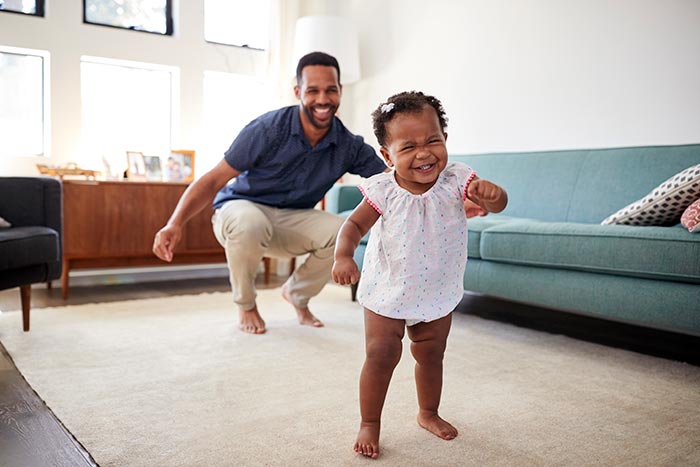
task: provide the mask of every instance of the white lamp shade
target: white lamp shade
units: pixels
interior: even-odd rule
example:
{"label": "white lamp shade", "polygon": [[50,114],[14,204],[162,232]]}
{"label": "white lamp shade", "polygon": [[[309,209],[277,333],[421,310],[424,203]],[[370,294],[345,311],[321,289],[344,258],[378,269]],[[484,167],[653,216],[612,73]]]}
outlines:
{"label": "white lamp shade", "polygon": [[351,22],[345,18],[333,16],[306,16],[298,19],[296,25],[293,54],[293,69],[295,74],[298,60],[309,52],[324,52],[333,56],[338,60],[341,72],[341,84],[349,84],[360,80],[360,71],[357,33]]}

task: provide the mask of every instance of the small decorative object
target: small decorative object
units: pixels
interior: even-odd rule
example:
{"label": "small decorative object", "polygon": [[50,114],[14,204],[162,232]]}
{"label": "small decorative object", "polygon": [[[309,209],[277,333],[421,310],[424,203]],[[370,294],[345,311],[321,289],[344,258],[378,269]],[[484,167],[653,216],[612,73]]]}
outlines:
{"label": "small decorative object", "polygon": [[112,177],[112,170],[111,165],[105,155],[102,156],[102,160],[105,176],[106,174],[107,179],[111,179]]}
{"label": "small decorative object", "polygon": [[162,175],[161,158],[158,156],[152,156],[144,155],[143,157],[145,165],[146,175],[146,179],[150,181],[162,181]]}
{"label": "small decorative object", "polygon": [[182,182],[190,182],[194,180],[194,165],[195,151],[191,150],[172,150],[171,153],[166,162],[164,170],[164,178],[167,181]]}
{"label": "small decorative object", "polygon": [[700,233],[700,199],[698,199],[689,206],[684,212],[681,218],[681,224],[689,230],[689,232],[695,232]]}
{"label": "small decorative object", "polygon": [[131,151],[127,151],[127,172],[126,170],[127,179],[132,180],[146,180],[147,173],[146,172],[146,166],[143,153],[139,152]]}
{"label": "small decorative object", "polygon": [[61,166],[51,166],[44,164],[35,164],[41,175],[57,176],[62,180],[64,176],[83,176],[87,179],[95,179],[100,173],[99,171],[83,169],[79,168],[77,164],[73,162],[70,162]]}

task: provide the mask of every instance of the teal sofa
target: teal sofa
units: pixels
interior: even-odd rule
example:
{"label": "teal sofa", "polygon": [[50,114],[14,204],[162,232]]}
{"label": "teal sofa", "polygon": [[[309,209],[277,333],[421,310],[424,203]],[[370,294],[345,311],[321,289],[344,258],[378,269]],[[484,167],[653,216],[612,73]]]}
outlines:
{"label": "teal sofa", "polygon": [[[670,177],[693,165],[700,164],[700,144],[690,145],[463,155],[450,155],[450,160],[463,162],[474,168],[479,176],[504,186],[509,195],[509,204],[502,213],[469,220],[468,261],[464,279],[465,290],[549,309],[569,312],[700,337],[700,234],[688,232],[682,225],[645,227],[621,225],[601,225],[601,221],[613,213],[648,194],[651,190]],[[335,185],[326,198],[326,210],[346,214],[363,199],[357,188],[349,185]],[[366,237],[356,252],[355,259],[361,269],[366,243]]]}

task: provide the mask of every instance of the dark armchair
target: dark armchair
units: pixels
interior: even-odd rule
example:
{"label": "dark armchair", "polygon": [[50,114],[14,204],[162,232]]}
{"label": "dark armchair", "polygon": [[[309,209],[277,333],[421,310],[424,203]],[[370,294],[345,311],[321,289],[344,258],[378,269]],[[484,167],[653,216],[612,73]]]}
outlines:
{"label": "dark armchair", "polygon": [[0,228],[0,290],[19,287],[20,289],[24,332],[30,330],[30,315],[31,284],[49,282],[60,277],[62,264],[62,196],[61,183],[56,179],[40,177],[0,177],[0,216],[12,225],[8,228]]}

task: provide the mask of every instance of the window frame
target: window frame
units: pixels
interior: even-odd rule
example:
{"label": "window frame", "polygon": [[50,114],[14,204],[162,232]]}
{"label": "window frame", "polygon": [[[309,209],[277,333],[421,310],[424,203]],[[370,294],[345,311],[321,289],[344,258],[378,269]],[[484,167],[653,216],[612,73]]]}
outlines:
{"label": "window frame", "polygon": [[86,24],[112,28],[142,33],[153,34],[160,36],[174,36],[173,5],[173,0],[166,0],[165,15],[166,31],[162,33],[161,32],[144,30],[104,23],[89,21],[87,17],[87,0],[82,0],[83,5],[82,9],[83,17],[83,23]]}
{"label": "window frame", "polygon": [[0,149],[0,157],[34,157],[51,158],[51,100],[50,61],[50,52],[45,50],[24,48],[0,45],[0,52],[10,54],[41,57],[42,61],[42,152],[35,154],[26,153],[12,154],[4,154]]}
{"label": "window frame", "polygon": [[26,13],[22,11],[4,9],[0,9],[0,12],[5,12],[30,16],[45,17],[45,0],[35,0],[36,13]]}

